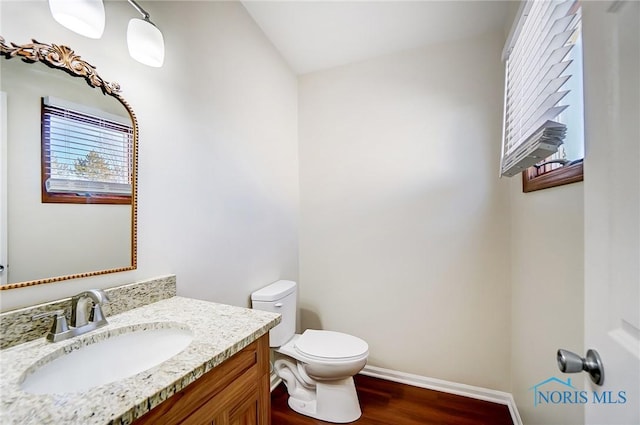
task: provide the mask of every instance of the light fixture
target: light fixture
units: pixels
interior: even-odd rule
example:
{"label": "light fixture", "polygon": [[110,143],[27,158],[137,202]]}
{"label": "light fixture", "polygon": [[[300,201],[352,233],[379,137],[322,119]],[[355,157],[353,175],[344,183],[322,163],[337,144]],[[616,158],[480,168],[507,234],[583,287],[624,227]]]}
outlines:
{"label": "light fixture", "polygon": [[154,67],[162,67],[164,60],[164,41],[162,33],[149,19],[150,15],[139,5],[133,0],[128,0],[131,5],[143,16],[143,19],[137,18],[131,19],[128,25],[127,36],[127,41],[129,53],[132,58],[146,65]]}
{"label": "light fixture", "polygon": [[105,25],[105,12],[104,5],[102,0],[49,0],[49,5],[53,18],[59,23],[65,27],[81,35],[98,40],[103,34]]}
{"label": "light fixture", "polygon": [[[49,0],[49,4],[52,15],[56,21],[65,27],[81,35],[96,39],[100,38],[104,32],[105,22],[105,10],[103,0]],[[129,53],[132,58],[146,65],[154,67],[162,67],[164,60],[164,41],[162,33],[150,20],[150,15],[135,0],[127,0],[144,18],[132,18],[128,24],[127,35],[127,41]]]}

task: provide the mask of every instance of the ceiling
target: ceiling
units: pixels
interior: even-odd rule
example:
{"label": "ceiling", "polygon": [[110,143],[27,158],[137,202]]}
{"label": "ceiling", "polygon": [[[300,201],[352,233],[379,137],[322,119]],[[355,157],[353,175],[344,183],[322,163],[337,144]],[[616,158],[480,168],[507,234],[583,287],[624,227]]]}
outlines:
{"label": "ceiling", "polygon": [[430,0],[414,1],[308,1],[304,0],[284,1],[263,1],[242,1],[249,13],[293,69],[299,75],[360,61],[398,51],[416,48],[431,44],[472,37],[494,30],[504,31],[509,9],[509,1],[463,0],[435,1]]}

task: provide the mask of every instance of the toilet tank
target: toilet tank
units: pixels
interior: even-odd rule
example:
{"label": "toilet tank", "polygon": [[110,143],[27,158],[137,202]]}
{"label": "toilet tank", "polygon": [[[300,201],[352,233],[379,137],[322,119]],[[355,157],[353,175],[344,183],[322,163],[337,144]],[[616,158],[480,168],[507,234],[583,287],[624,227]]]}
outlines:
{"label": "toilet tank", "polygon": [[279,280],[251,294],[252,306],[253,309],[261,310],[278,313],[282,315],[282,319],[280,324],[270,330],[269,335],[270,347],[280,347],[292,338],[295,333],[296,327],[297,299],[297,287],[296,282],[284,280]]}

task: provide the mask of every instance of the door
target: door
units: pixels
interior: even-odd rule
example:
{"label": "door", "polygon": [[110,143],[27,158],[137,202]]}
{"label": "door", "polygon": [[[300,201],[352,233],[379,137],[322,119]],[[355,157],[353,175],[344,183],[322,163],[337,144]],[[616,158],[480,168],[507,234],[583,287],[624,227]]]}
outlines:
{"label": "door", "polygon": [[0,92],[0,285],[6,284],[8,272],[7,267],[7,244],[8,243],[7,228],[7,166],[7,101],[5,92]]}
{"label": "door", "polygon": [[586,147],[584,187],[585,203],[585,350],[592,348],[599,352],[604,366],[604,383],[601,387],[590,384],[589,392],[595,391],[600,395],[585,404],[585,424],[640,424],[640,176],[640,2],[630,1],[583,2],[584,71],[585,83],[585,143]]}

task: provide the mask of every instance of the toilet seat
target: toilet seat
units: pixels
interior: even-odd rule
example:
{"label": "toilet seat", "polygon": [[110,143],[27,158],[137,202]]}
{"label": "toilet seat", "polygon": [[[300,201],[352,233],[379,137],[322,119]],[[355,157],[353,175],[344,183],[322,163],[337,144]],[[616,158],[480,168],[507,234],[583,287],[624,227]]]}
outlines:
{"label": "toilet seat", "polygon": [[313,360],[324,361],[350,361],[360,359],[368,356],[368,344],[363,340],[354,336],[334,331],[316,330],[308,329],[294,341],[294,349],[301,355]]}

